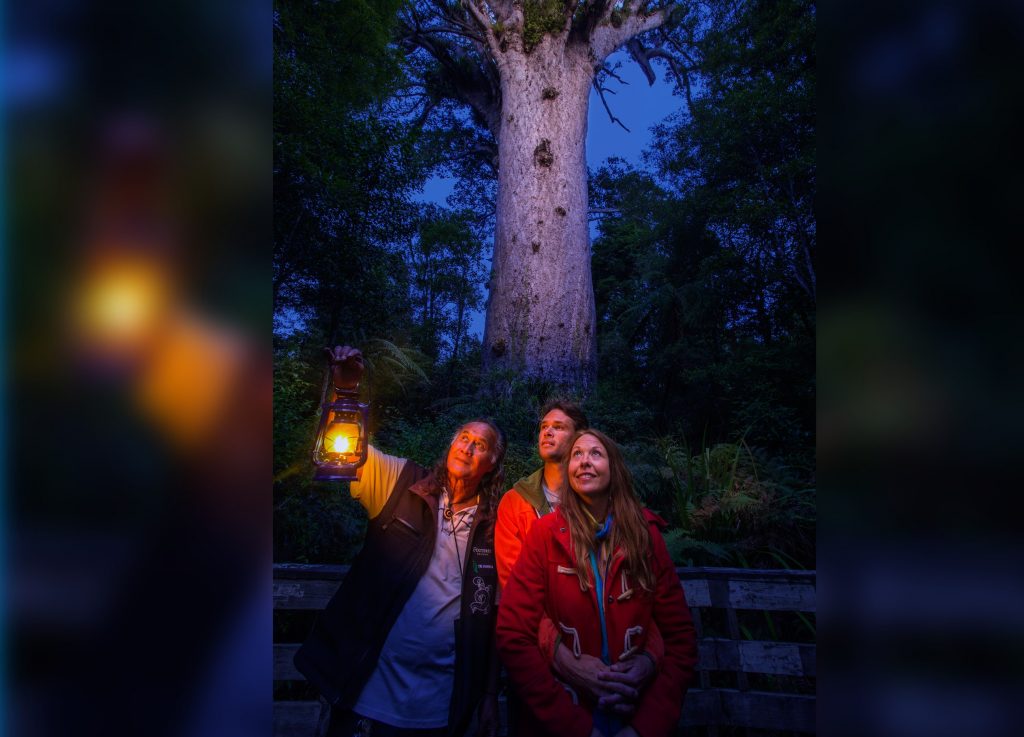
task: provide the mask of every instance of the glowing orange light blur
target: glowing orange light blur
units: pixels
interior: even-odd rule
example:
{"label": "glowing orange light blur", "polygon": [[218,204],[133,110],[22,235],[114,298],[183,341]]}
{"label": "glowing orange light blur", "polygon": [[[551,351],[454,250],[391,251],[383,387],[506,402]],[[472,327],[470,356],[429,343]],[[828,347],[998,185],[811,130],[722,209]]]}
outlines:
{"label": "glowing orange light blur", "polygon": [[350,441],[348,437],[340,435],[334,438],[333,448],[335,453],[348,453],[350,450]]}
{"label": "glowing orange light blur", "polygon": [[86,276],[73,305],[73,321],[80,340],[94,348],[116,351],[136,348],[153,336],[167,303],[168,289],[166,276],[156,264],[138,260],[117,260],[99,264]]}
{"label": "glowing orange light blur", "polygon": [[241,372],[245,370],[243,346],[233,335],[199,317],[177,311],[171,317],[134,388],[135,400],[148,416],[179,446],[193,448],[210,441],[218,424],[229,412],[229,402],[232,398],[231,387],[239,383]]}

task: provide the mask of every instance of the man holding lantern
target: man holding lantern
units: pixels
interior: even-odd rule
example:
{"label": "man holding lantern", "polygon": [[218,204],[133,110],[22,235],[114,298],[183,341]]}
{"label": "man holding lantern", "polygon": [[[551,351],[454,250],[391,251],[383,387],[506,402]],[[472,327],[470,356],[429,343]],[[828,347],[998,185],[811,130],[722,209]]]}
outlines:
{"label": "man holding lantern", "polygon": [[[330,704],[328,736],[361,734],[436,737],[464,734],[477,710],[478,733],[494,734],[497,725],[496,672],[494,640],[497,582],[494,551],[494,514],[503,485],[504,434],[493,421],[478,418],[458,427],[445,453],[431,470],[367,447],[366,462],[357,468],[349,492],[366,508],[369,518],[366,540],[339,589],[318,618],[308,639],[295,655],[295,665]],[[331,379],[337,392],[353,391],[363,376],[363,362],[360,350],[340,345],[331,351]]]}

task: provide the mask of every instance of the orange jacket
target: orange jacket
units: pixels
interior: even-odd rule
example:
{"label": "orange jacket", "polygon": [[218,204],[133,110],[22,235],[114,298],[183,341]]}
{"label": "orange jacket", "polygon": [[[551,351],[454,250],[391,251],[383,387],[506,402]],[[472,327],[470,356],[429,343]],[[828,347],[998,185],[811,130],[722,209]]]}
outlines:
{"label": "orange jacket", "polygon": [[[517,481],[513,488],[503,495],[498,507],[495,528],[495,556],[500,588],[504,587],[509,577],[511,570],[518,558],[524,541],[533,523],[552,510],[542,490],[543,470],[542,466],[538,471]],[[541,622],[538,632],[538,644],[549,662],[553,659],[559,642],[559,634],[550,620],[545,618]]]}
{"label": "orange jacket", "polygon": [[496,562],[500,586],[505,587],[512,568],[519,556],[523,544],[532,524],[544,514],[550,511],[541,487],[543,472],[543,467],[534,473],[521,479],[502,497],[498,507],[495,531],[495,542]]}

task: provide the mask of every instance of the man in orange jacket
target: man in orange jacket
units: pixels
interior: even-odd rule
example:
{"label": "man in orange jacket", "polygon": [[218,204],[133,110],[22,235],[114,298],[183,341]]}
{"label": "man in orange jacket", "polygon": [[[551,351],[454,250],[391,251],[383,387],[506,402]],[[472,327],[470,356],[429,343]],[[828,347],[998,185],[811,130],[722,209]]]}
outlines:
{"label": "man in orange jacket", "polygon": [[[545,403],[539,413],[538,453],[544,465],[531,475],[521,478],[502,498],[498,507],[495,531],[495,551],[499,585],[504,587],[518,558],[530,527],[536,520],[549,513],[559,504],[562,494],[568,487],[564,462],[575,432],[588,428],[588,420],[579,406],[568,400],[556,398]],[[610,666],[604,665],[599,659],[584,655],[577,658],[570,649],[560,643],[560,635],[550,621],[545,619],[540,626],[539,644],[550,660],[556,675],[575,687],[591,692],[602,706],[624,714],[632,713],[640,693],[655,674],[658,657],[664,653],[664,644],[656,628],[651,632],[650,652],[643,652]],[[511,734],[531,734],[530,715],[518,706],[518,700],[510,693]]]}
{"label": "man in orange jacket", "polygon": [[518,558],[524,541],[533,522],[551,511],[559,503],[562,491],[567,488],[566,471],[563,463],[574,433],[589,426],[586,416],[577,405],[566,400],[554,399],[547,402],[540,410],[538,450],[543,466],[531,475],[521,478],[502,498],[498,508],[498,518],[495,536],[498,574],[501,587],[506,584],[512,567]]}

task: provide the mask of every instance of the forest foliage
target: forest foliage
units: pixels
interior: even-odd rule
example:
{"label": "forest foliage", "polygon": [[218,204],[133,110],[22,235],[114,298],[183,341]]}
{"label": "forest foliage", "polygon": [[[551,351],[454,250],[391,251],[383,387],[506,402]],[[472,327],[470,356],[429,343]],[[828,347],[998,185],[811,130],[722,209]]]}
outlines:
{"label": "forest foliage", "polygon": [[[815,73],[815,4],[806,0],[743,0],[703,4],[700,18],[664,32],[664,43],[686,49],[685,59],[660,66],[674,86],[679,110],[656,128],[655,143],[638,165],[612,159],[591,173],[590,196],[596,234],[592,246],[599,360],[597,388],[582,402],[593,424],[621,443],[643,501],[671,524],[666,538],[679,564],[813,568],[815,551]],[[556,387],[510,375],[501,396],[482,394],[480,339],[469,319],[486,307],[489,245],[493,214],[493,172],[476,161],[479,133],[472,120],[440,102],[430,120],[411,113],[408,102],[424,70],[409,70],[394,37],[399,0],[275,5],[274,510],[276,561],[343,562],[359,547],[366,516],[340,484],[314,484],[309,456],[324,379],[323,347],[344,342],[362,348],[369,367],[362,394],[371,401],[372,441],[387,452],[428,464],[439,456],[457,425],[473,416],[493,416],[508,434],[507,485],[536,468],[536,408]],[[417,195],[428,178],[439,173],[459,179],[447,206],[422,203]]]}

